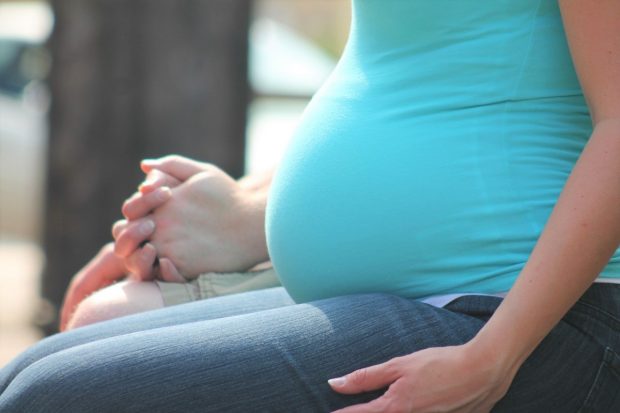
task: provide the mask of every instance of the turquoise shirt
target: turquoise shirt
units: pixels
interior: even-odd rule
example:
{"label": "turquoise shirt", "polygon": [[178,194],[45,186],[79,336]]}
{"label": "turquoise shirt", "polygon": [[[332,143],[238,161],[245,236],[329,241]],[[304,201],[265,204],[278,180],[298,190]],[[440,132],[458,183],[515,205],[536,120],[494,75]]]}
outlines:
{"label": "turquoise shirt", "polygon": [[[384,292],[416,298],[449,293],[491,293],[509,290],[527,260],[576,161],[592,131],[589,113],[570,56],[556,0],[354,0],[350,38],[337,68],[310,103],[274,179],[268,203],[266,227],[269,251],[280,280],[295,300],[304,301],[351,293]],[[620,278],[620,249],[600,276]]]}

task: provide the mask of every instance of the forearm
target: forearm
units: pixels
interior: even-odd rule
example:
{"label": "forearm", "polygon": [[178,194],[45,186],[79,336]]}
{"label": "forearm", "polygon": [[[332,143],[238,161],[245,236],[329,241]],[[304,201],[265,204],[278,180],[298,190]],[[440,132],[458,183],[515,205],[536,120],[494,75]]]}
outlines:
{"label": "forearm", "polygon": [[247,250],[247,254],[253,258],[253,264],[255,265],[269,260],[269,256],[267,246],[265,228],[265,218],[268,188],[264,186],[247,192],[246,203],[246,210],[244,214],[244,219],[241,224],[244,227],[240,229],[240,233],[244,233],[244,240],[243,244]]}
{"label": "forearm", "polygon": [[490,320],[471,343],[477,349],[491,352],[500,360],[515,371],[591,284],[608,262],[620,243],[620,119],[599,122],[564,188],[541,236],[520,276],[504,301]]}
{"label": "forearm", "polygon": [[274,172],[273,170],[260,172],[247,175],[238,180],[238,184],[244,191],[246,195],[247,207],[246,214],[245,227],[244,231],[248,235],[246,241],[249,248],[252,253],[252,256],[256,257],[256,263],[260,263],[269,260],[264,229],[267,197]]}

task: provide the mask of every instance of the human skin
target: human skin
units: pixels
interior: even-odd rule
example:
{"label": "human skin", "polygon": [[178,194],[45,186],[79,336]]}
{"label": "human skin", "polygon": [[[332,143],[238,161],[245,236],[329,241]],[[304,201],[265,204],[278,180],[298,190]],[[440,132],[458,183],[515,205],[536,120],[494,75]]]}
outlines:
{"label": "human skin", "polygon": [[[108,243],[102,247],[98,253],[73,277],[67,289],[60,313],[60,330],[64,332],[70,325],[70,321],[79,304],[96,292],[127,278],[135,283],[154,279],[154,274],[146,274],[142,277],[137,274],[132,274],[132,265],[136,265],[131,261],[141,257],[135,256],[127,260],[117,257],[114,253],[114,243]],[[148,173],[145,182],[141,186],[148,185],[148,196],[144,202],[155,207],[165,203],[172,195],[168,187],[180,185],[180,181],[173,177],[156,170]],[[144,245],[140,253],[145,256],[155,255],[155,249],[150,245]],[[171,282],[175,281],[170,274],[163,278]],[[154,228],[147,231],[148,236],[153,232]],[[169,267],[174,265],[170,263],[165,263]],[[166,271],[173,274],[174,269]]]}
{"label": "human skin", "polygon": [[427,349],[374,366],[355,371],[343,377],[330,380],[331,387],[339,393],[350,394],[388,387],[383,396],[368,403],[340,409],[339,413],[386,412],[488,412],[506,393],[518,369],[542,340],[593,282],[620,244],[620,215],[617,208],[620,203],[620,36],[620,2],[609,0],[594,2],[574,0],[559,0],[566,32],[575,66],[589,106],[594,127],[593,134],[578,160],[528,261],[506,298],[482,330],[469,342],[461,346]]}
{"label": "human skin", "polygon": [[575,0],[560,0],[565,27],[575,65],[592,114],[593,134],[570,175],[544,230],[519,278],[501,305],[483,329],[469,342],[460,346],[427,349],[354,372],[329,382],[335,391],[348,394],[389,387],[383,396],[369,403],[345,408],[340,412],[487,412],[505,395],[519,367],[554,326],[591,284],[620,244],[620,216],[617,211],[620,200],[620,39],[613,34],[620,32],[620,3],[613,0],[590,2]]}
{"label": "human skin", "polygon": [[67,290],[61,310],[60,315],[60,331],[65,330],[75,309],[81,301],[94,292],[102,289],[125,277],[127,273],[126,269],[121,259],[117,258],[114,254],[114,247],[113,243],[108,243],[73,277]]}
{"label": "human skin", "polygon": [[[191,279],[205,272],[230,272],[247,270],[268,259],[264,227],[264,221],[267,192],[271,174],[262,174],[236,181],[215,166],[177,157],[168,157],[143,163],[143,169],[149,173],[155,169],[178,178],[184,183],[171,190],[171,198],[156,208],[148,201],[150,193],[138,193],[128,200],[123,207],[123,212],[127,219],[114,224],[115,253],[126,260],[127,266],[143,278],[147,279],[155,261],[155,255],[139,247],[145,242],[155,248],[162,271],[166,270],[164,261],[169,260],[185,279]],[[156,229],[151,233],[140,230],[148,222]],[[132,266],[132,262],[140,264]]]}
{"label": "human skin", "polygon": [[[181,275],[174,263],[178,258],[174,256],[170,258],[159,256],[154,246],[148,240],[155,231],[155,222],[146,216],[169,201],[172,196],[171,188],[177,188],[197,174],[210,170],[218,178],[209,180],[202,187],[222,181],[229,185],[232,179],[211,165],[178,156],[170,156],[155,160],[143,162],[142,168],[147,175],[138,192],[128,199],[123,206],[123,213],[129,220],[120,221],[114,227],[113,232],[116,238],[120,238],[121,245],[108,244],[74,276],[67,291],[61,311],[60,331],[90,323],[133,313],[163,307],[160,290],[151,280],[157,279],[169,282],[187,282],[187,278]],[[228,188],[249,197],[266,198],[266,190],[270,182],[272,173],[266,172],[245,177]],[[231,246],[236,253],[227,263],[233,271],[239,271],[257,259],[238,260],[248,248]],[[211,270],[210,262],[196,274]],[[228,234],[215,234],[210,237],[224,239]],[[228,209],[227,202],[221,202],[221,208]],[[194,183],[187,183],[193,188],[202,188]],[[238,237],[242,243],[247,241],[247,237]],[[119,248],[124,254],[114,254]],[[159,265],[153,266],[157,257]],[[154,167],[159,167],[168,172],[164,172]],[[144,226],[150,220],[152,225]],[[195,190],[187,188],[187,193]],[[262,256],[258,261],[265,261]]]}

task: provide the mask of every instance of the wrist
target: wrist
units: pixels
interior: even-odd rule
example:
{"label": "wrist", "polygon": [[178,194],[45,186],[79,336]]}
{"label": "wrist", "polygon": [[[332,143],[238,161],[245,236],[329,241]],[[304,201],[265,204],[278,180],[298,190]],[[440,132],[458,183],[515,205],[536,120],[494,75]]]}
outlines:
{"label": "wrist", "polygon": [[269,260],[265,230],[265,215],[267,196],[266,191],[244,191],[244,218],[241,222],[242,227],[240,232],[242,236],[241,242],[244,247],[244,252],[248,259],[248,263],[251,267],[262,262]]}
{"label": "wrist", "polygon": [[490,343],[475,337],[472,340],[457,348],[460,353],[459,357],[462,362],[460,365],[464,367],[463,371],[467,372],[468,380],[486,389],[488,396],[493,398],[495,403],[506,394],[512,383],[522,363],[515,363],[513,358],[507,356],[498,350],[498,346],[494,346]]}
{"label": "wrist", "polygon": [[468,356],[473,360],[483,363],[489,363],[504,375],[514,376],[518,370],[525,361],[533,349],[524,348],[524,343],[517,338],[498,330],[490,321],[478,332],[476,336],[465,345]]}
{"label": "wrist", "polygon": [[238,184],[241,189],[247,192],[262,193],[266,193],[269,188],[273,174],[272,170],[265,171],[244,176],[237,181]]}

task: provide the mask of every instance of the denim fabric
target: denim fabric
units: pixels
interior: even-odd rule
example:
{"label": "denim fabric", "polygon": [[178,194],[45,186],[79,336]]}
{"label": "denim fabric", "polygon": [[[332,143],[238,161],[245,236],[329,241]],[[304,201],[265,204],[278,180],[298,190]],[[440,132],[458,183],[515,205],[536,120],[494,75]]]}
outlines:
{"label": "denim fabric", "polygon": [[183,305],[152,311],[147,314],[139,314],[109,321],[105,323],[105,328],[100,323],[46,338],[20,355],[0,371],[0,395],[16,374],[35,362],[46,356],[68,348],[95,341],[116,336],[157,328],[161,328],[179,324],[227,317],[295,304],[282,287],[236,295],[231,295],[210,300],[190,303]]}
{"label": "denim fabric", "polygon": [[[443,308],[437,308],[409,299],[383,294],[352,295],[295,305],[281,288],[217,298],[119,319],[51,337],[28,350],[0,372],[0,412],[81,412],[322,412],[376,398],[381,391],[354,396],[344,396],[333,392],[326,383],[327,379],[427,347],[460,344],[472,338],[502,301],[499,297],[463,296]],[[549,335],[522,367],[506,397],[496,407],[496,412],[620,412],[620,327],[620,286],[594,285]]]}

